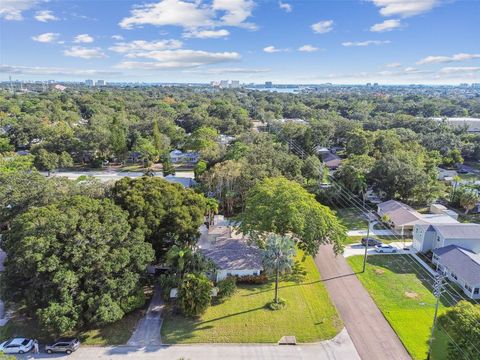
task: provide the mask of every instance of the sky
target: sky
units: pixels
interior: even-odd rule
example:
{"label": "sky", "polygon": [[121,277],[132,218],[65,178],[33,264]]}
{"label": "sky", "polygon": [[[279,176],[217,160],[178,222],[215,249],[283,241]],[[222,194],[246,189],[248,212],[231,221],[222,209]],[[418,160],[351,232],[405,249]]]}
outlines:
{"label": "sky", "polygon": [[363,84],[369,82],[384,84],[452,84],[480,82],[480,0],[237,0],[0,0],[0,79],[39,80],[54,79],[58,81],[96,79],[112,81],[165,82],[207,82],[225,79],[239,80],[245,83],[271,81],[278,83],[316,84],[328,82],[342,84]]}

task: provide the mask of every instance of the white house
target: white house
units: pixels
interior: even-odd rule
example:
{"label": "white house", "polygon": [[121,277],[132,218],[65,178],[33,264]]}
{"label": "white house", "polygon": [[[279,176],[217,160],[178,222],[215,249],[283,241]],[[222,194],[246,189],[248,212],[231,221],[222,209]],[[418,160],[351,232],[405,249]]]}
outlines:
{"label": "white house", "polygon": [[425,252],[445,247],[451,245],[458,246],[473,252],[477,254],[480,253],[480,224],[461,223],[453,224],[427,224],[419,223],[414,226],[413,235],[413,248],[419,252]]}
{"label": "white house", "polygon": [[377,213],[381,218],[385,216],[387,217],[389,226],[396,231],[403,234],[409,234],[413,231],[415,224],[422,224],[426,225],[435,224],[457,224],[458,222],[453,214],[448,211],[430,214],[422,214],[407,205],[395,200],[388,200],[377,205]]}
{"label": "white house", "polygon": [[214,245],[207,249],[202,249],[202,253],[214,263],[216,267],[214,276],[216,281],[222,280],[229,276],[259,275],[263,269],[262,262],[262,251],[258,247],[248,244],[244,239],[225,239],[216,241]]}
{"label": "white house", "polygon": [[172,162],[176,164],[179,163],[195,163],[199,161],[200,157],[199,153],[195,152],[183,152],[180,150],[176,149],[172,151],[171,151],[169,155]]}
{"label": "white house", "polygon": [[469,298],[474,299],[480,299],[480,255],[471,251],[455,245],[451,245],[433,250],[433,263],[437,265],[437,269],[448,277],[449,280],[458,284]]}

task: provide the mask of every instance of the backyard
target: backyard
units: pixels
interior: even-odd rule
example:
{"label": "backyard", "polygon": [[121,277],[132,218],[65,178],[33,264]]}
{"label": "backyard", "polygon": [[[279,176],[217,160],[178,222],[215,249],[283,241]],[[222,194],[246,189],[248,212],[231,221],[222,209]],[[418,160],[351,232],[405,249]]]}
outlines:
{"label": "backyard", "polygon": [[[199,319],[188,319],[182,316],[168,312],[162,326],[162,341],[167,344],[184,343],[277,343],[283,335],[295,335],[298,342],[313,342],[332,338],[340,331],[343,326],[339,317],[320,278],[318,271],[311,257],[307,256],[302,265],[307,274],[302,280],[284,279],[279,285],[279,296],[287,301],[287,305],[284,309],[276,311],[269,310],[264,306],[274,298],[274,283],[270,282],[263,285],[245,285],[239,286],[235,294],[223,303],[211,306]],[[301,261],[303,253],[298,251],[296,260]]]}
{"label": "backyard", "polygon": [[[358,277],[414,359],[425,360],[428,349],[428,344],[434,312],[435,298],[431,292],[429,283],[430,279],[428,272],[407,255],[389,255],[385,256],[372,256],[368,258],[367,272],[361,273],[363,257],[359,256],[349,257],[347,260]],[[446,335],[439,330],[435,336],[432,360],[446,360]],[[442,303],[439,311],[440,315],[445,309]]]}
{"label": "backyard", "polygon": [[339,219],[345,227],[349,230],[366,230],[368,223],[365,217],[364,217],[356,210],[352,208],[340,208],[335,210]]}

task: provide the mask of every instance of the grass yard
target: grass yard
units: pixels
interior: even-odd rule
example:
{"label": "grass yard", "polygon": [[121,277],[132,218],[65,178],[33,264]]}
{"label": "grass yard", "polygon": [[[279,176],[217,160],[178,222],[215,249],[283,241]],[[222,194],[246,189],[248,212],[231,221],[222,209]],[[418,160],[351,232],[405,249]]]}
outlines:
{"label": "grass yard", "polygon": [[345,227],[349,230],[360,230],[367,229],[368,223],[366,219],[362,216],[355,210],[351,208],[340,208],[335,210],[339,219]]}
{"label": "grass yard", "polygon": [[[142,309],[138,309],[128,314],[122,319],[114,323],[101,327],[78,332],[76,333],[64,334],[67,336],[77,336],[84,345],[96,345],[100,346],[107,345],[121,345],[126,343],[129,339],[137,323],[144,315],[152,294],[151,288],[146,291],[147,298],[145,305]],[[0,340],[4,340],[11,337],[25,337],[38,339],[40,343],[47,343],[54,340],[53,336],[49,336],[46,332],[39,327],[35,320],[25,317],[15,313],[13,317],[4,327],[0,327]]]}
{"label": "grass yard", "polygon": [[[237,292],[223,303],[211,306],[204,315],[197,319],[193,320],[171,312],[167,314],[162,326],[162,341],[167,344],[182,343],[276,343],[283,335],[295,335],[298,342],[313,342],[332,338],[340,331],[343,326],[339,317],[320,278],[318,271],[311,257],[307,257],[303,265],[307,273],[304,279],[298,282],[285,280],[280,283],[279,296],[287,301],[287,305],[283,310],[272,311],[265,308],[266,303],[272,300],[274,296],[274,282],[262,285],[243,285],[238,287]],[[296,258],[300,260],[303,255],[299,250]]]}
{"label": "grass yard", "polygon": [[[369,256],[367,269],[366,273],[361,273],[363,257],[359,256],[349,257],[347,260],[390,324],[414,359],[419,360],[425,360],[428,349],[428,344],[434,312],[435,299],[426,280],[429,280],[428,272],[407,255],[391,255],[381,256]],[[446,346],[447,342],[445,333],[437,332],[432,355],[432,360],[446,360]],[[438,314],[440,314],[446,309],[442,303]]]}

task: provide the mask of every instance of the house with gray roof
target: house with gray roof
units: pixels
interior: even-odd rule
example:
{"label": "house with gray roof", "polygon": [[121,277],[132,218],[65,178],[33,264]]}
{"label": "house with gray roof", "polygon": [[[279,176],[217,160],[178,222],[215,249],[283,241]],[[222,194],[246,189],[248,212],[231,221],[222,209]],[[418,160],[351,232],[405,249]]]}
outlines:
{"label": "house with gray roof", "polygon": [[437,265],[437,270],[446,275],[449,280],[458,284],[469,298],[474,299],[480,299],[480,255],[462,247],[454,245],[450,245],[433,250],[433,263]]}
{"label": "house with gray roof", "polygon": [[201,249],[203,255],[209,259],[215,264],[216,268],[214,276],[216,281],[219,281],[229,276],[259,275],[263,269],[262,262],[262,258],[263,254],[262,250],[255,246],[249,244],[243,239],[223,239],[215,242],[212,247],[205,249]]}
{"label": "house with gray roof", "polygon": [[458,246],[477,254],[480,253],[480,224],[467,223],[447,224],[429,224],[419,223],[415,225],[413,232],[413,248],[419,252],[425,252],[445,247],[451,245]]}

